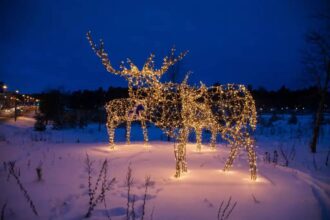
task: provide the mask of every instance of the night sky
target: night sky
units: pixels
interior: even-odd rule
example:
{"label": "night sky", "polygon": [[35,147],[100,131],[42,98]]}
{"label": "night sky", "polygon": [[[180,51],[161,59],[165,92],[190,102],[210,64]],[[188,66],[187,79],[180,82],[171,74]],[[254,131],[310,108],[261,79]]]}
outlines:
{"label": "night sky", "polygon": [[209,85],[218,82],[251,84],[255,87],[263,86],[269,89],[278,89],[282,84],[294,89],[305,86],[299,78],[303,71],[301,50],[305,47],[304,34],[316,25],[311,17],[318,13],[324,13],[329,6],[329,0],[242,0],[230,1],[226,0],[182,1],[175,0],[159,1],[130,1],[120,0],[112,1],[76,0],[72,1],[66,0],[2,0],[0,10],[0,81],[4,81],[12,90],[18,89],[24,92],[38,92],[54,88],[60,88],[66,90],[106,88],[110,86],[128,86],[124,79],[106,72],[98,59],[93,53],[85,37],[86,31],[91,30],[95,40],[100,38],[104,39],[112,64],[116,67],[129,56],[140,68],[151,51],[156,53],[155,62],[160,66],[162,59],[174,44],[178,51],[190,50],[182,63],[181,71],[192,71],[189,82],[193,84],[202,81]]}

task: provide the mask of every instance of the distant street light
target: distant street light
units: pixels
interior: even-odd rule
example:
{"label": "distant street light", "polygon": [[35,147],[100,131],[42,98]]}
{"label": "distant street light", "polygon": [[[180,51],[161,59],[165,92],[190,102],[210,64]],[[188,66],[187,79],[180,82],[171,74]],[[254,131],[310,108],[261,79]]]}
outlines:
{"label": "distant street light", "polygon": [[1,87],[2,91],[1,90],[2,93],[6,93],[7,87],[8,89],[7,85],[3,84]]}
{"label": "distant street light", "polygon": [[[18,111],[17,113],[18,109],[17,111],[17,106],[18,102],[17,104],[18,99],[15,97],[14,108],[14,119],[16,123],[17,118],[18,114],[17,116]],[[19,94],[19,90],[16,90],[15,93],[18,94]]]}

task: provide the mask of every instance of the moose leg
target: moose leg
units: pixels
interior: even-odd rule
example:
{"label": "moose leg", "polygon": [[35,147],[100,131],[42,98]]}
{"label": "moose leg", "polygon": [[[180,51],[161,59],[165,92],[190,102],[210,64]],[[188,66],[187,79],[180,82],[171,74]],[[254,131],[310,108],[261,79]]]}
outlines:
{"label": "moose leg", "polygon": [[183,172],[187,172],[187,168],[184,154],[185,154],[183,143],[178,143],[175,150],[176,164],[176,172],[175,176],[176,178],[180,177]]}
{"label": "moose leg", "polygon": [[252,141],[250,137],[249,136],[245,142],[246,146],[246,149],[248,153],[249,164],[251,176],[252,181],[257,179],[257,171],[256,158],[256,154],[253,141]]}
{"label": "moose leg", "polygon": [[215,129],[211,129],[211,144],[210,145],[212,150],[215,150],[216,146],[216,144],[217,130]]}
{"label": "moose leg", "polygon": [[176,172],[175,177],[180,177],[183,172],[187,172],[186,152],[186,145],[188,137],[189,131],[188,133],[188,129],[184,128],[180,130],[179,135],[179,142],[177,146],[174,151],[176,160]]}
{"label": "moose leg", "polygon": [[179,152],[179,148],[175,143],[174,148],[174,154],[176,162],[176,166],[175,164],[176,171],[175,176],[177,178],[179,178],[181,174],[181,168],[179,158],[180,160],[179,156],[180,156]]}
{"label": "moose leg", "polygon": [[187,166],[186,151],[186,145],[188,138],[188,134],[186,137],[186,141],[182,147],[183,149],[182,148],[183,154],[182,152],[183,156],[182,163],[182,168],[183,172],[187,172]]}
{"label": "moose leg", "polygon": [[251,145],[247,147],[249,162],[251,177],[252,180],[256,180],[257,178],[257,170],[256,159],[256,155],[255,150],[253,145]]}
{"label": "moose leg", "polygon": [[189,133],[189,129],[188,128],[184,128],[182,139],[182,167],[183,172],[187,172],[187,168],[186,151],[186,147],[188,140]]}
{"label": "moose leg", "polygon": [[239,151],[242,144],[241,140],[241,136],[238,132],[234,132],[230,130],[227,129],[226,131],[222,132],[222,137],[223,139],[228,141],[231,147],[230,150],[229,156],[225,164],[225,166],[223,169],[223,171],[228,171],[231,166],[232,166],[235,159],[238,154]]}
{"label": "moose leg", "polygon": [[239,149],[239,145],[235,143],[234,142],[231,146],[231,148],[230,152],[229,157],[226,162],[225,166],[223,170],[226,171],[230,170],[229,169],[233,164],[234,160],[236,157],[238,153]]}
{"label": "moose leg", "polygon": [[196,127],[198,128],[195,128],[196,138],[197,147],[196,145],[197,152],[198,150],[200,153],[201,149],[202,135],[202,129],[200,127]]}
{"label": "moose leg", "polygon": [[148,133],[147,129],[146,122],[143,118],[141,121],[141,126],[143,131],[144,143],[146,144],[148,141]]}
{"label": "moose leg", "polygon": [[129,144],[130,144],[130,140],[131,128],[131,122],[129,119],[126,123],[126,143]]}
{"label": "moose leg", "polygon": [[114,123],[110,118],[110,121],[108,116],[107,129],[107,130],[109,137],[110,148],[113,149],[114,149],[114,144],[115,132],[115,128]]}

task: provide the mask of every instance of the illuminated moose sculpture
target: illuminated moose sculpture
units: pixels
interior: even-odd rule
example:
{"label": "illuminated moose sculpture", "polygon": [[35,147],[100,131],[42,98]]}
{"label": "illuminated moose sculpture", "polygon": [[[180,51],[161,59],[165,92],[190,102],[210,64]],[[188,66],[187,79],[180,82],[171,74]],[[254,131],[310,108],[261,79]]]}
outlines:
{"label": "illuminated moose sculpture", "polygon": [[195,131],[197,142],[197,150],[201,150],[202,129],[211,131],[211,147],[215,150],[216,137],[219,132],[222,138],[227,141],[231,146],[230,155],[225,164],[224,171],[228,170],[232,165],[235,158],[241,148],[247,149],[251,176],[254,181],[257,177],[256,164],[256,157],[253,140],[250,136],[250,131],[256,128],[256,113],[254,100],[249,91],[242,85],[235,85],[231,84],[218,86],[207,87],[203,84],[198,88],[187,85],[187,76],[181,84],[170,83],[161,83],[160,78],[169,68],[185,56],[186,52],[180,54],[178,57],[174,58],[174,49],[172,49],[171,54],[172,59],[165,57],[163,61],[163,66],[159,69],[154,68],[153,55],[152,53],[140,71],[128,58],[129,69],[122,63],[119,70],[114,69],[104,49],[104,44],[101,39],[99,47],[93,41],[89,31],[86,36],[95,54],[102,59],[102,63],[108,72],[116,74],[124,77],[128,80],[129,97],[124,99],[118,99],[110,101],[106,104],[107,115],[107,124],[110,146],[114,149],[114,132],[116,127],[120,124],[125,122],[127,126],[126,139],[129,144],[130,140],[130,131],[132,121],[136,120],[141,121],[144,137],[144,141],[147,142],[148,138],[146,123],[149,122],[154,124],[165,132],[169,136],[177,139],[178,143],[175,148],[176,168],[176,177],[180,177],[182,173],[187,171],[186,154],[186,145],[190,131]]}

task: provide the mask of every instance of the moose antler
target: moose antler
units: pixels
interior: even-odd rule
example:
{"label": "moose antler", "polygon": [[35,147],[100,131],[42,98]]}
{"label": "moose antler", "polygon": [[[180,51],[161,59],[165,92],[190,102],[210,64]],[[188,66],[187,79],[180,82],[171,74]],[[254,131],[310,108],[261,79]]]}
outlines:
{"label": "moose antler", "polygon": [[121,64],[120,68],[124,70],[120,71],[119,71],[113,68],[107,54],[104,49],[104,43],[102,39],[100,39],[100,43],[99,47],[95,44],[91,36],[91,31],[88,31],[86,35],[92,49],[99,58],[101,58],[102,62],[102,63],[108,72],[109,72],[120,75],[124,75],[125,69],[123,63]]}
{"label": "moose antler", "polygon": [[137,66],[129,59],[127,59],[127,64],[129,65],[129,69],[124,65],[123,61],[120,66],[120,70],[116,70],[111,64],[110,60],[107,54],[104,49],[104,43],[101,39],[99,46],[95,44],[91,36],[91,32],[89,30],[86,35],[89,42],[93,50],[97,56],[101,58],[103,66],[105,67],[108,72],[123,76],[127,78],[133,77],[137,79],[148,77],[148,78],[152,78],[157,81],[168,69],[176,63],[184,58],[188,51],[180,53],[178,57],[174,57],[175,48],[171,49],[171,57],[166,56],[163,60],[163,64],[161,68],[156,70],[154,67],[154,63],[153,59],[155,56],[152,52],[143,67],[140,71]]}

